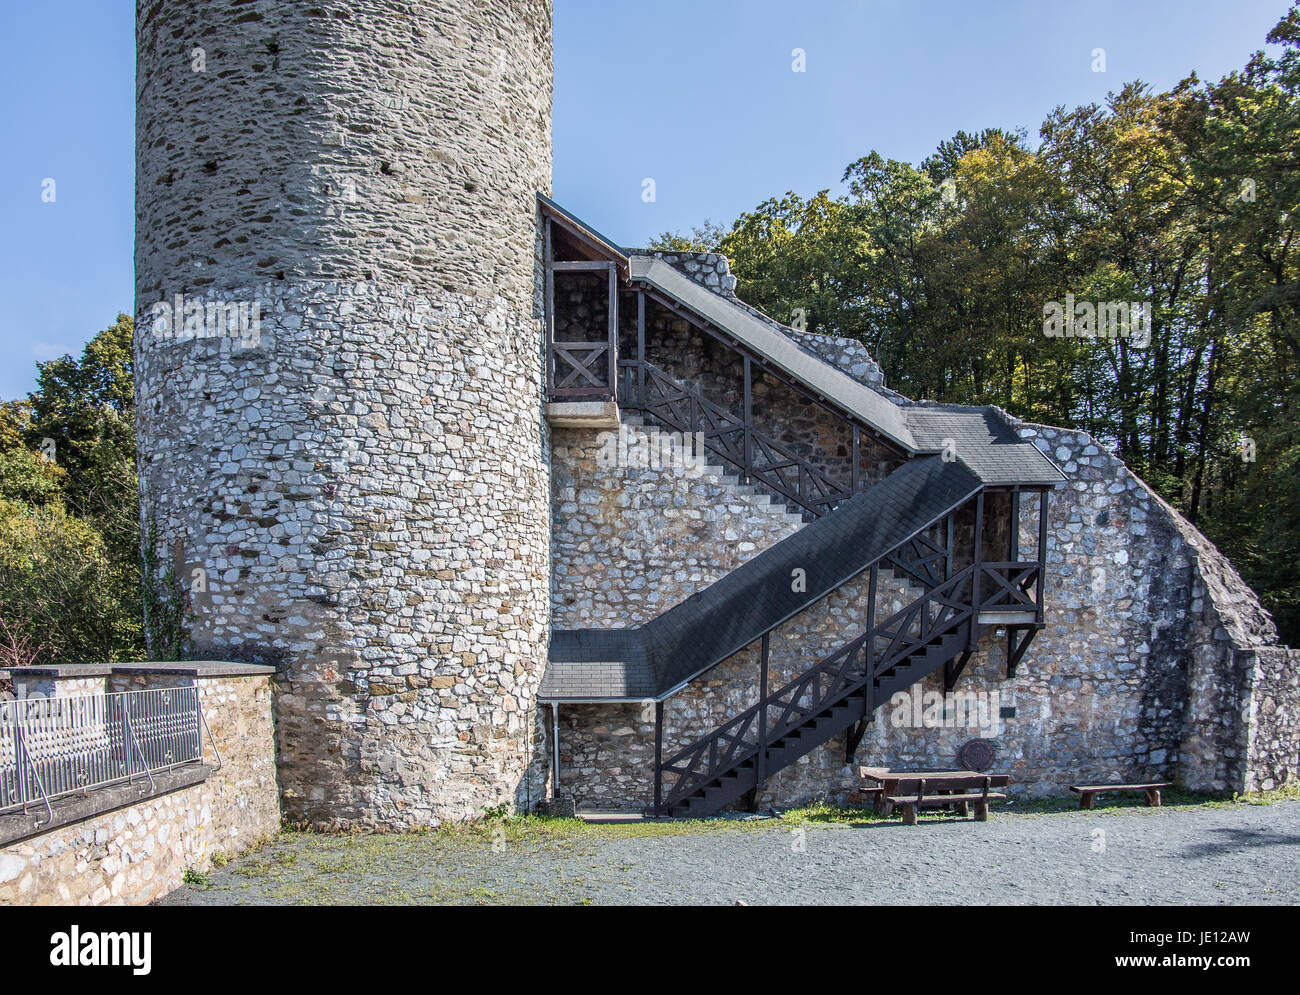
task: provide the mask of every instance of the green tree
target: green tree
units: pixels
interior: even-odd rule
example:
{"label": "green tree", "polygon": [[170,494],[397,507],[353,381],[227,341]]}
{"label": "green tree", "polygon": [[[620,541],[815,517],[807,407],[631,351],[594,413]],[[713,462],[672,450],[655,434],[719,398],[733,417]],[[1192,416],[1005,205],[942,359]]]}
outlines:
{"label": "green tree", "polygon": [[[1051,112],[1031,149],[1023,134],[994,129],[959,132],[917,166],[868,153],[845,169],[845,196],[784,194],[741,215],[727,232],[707,242],[730,257],[741,297],[786,322],[802,310],[812,331],[859,339],[873,352],[897,389],[913,396],[968,403],[996,403],[1025,418],[1079,427],[1095,434],[1220,544],[1273,611],[1286,638],[1300,644],[1300,268],[1297,255],[1300,173],[1300,4],[1295,4],[1267,37],[1281,51],[1256,53],[1242,70],[1209,84],[1192,75],[1166,94],[1133,81],[1100,103]],[[1150,305],[1150,340],[1049,338],[1043,334],[1043,308],[1068,294],[1089,303],[1132,302]]]}
{"label": "green tree", "polygon": [[144,650],[137,485],[134,456],[131,318],[120,314],[114,324],[90,340],[78,361],[69,356],[38,365],[38,387],[26,400],[0,403],[0,650],[12,659],[21,640],[38,659],[68,662],[142,658]]}

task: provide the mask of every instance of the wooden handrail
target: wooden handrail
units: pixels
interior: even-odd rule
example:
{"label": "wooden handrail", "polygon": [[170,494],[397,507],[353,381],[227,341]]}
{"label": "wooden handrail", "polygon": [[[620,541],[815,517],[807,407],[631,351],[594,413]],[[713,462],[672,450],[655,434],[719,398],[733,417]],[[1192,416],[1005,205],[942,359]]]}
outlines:
{"label": "wooden handrail", "polygon": [[829,475],[774,438],[758,431],[741,416],[718,404],[648,361],[620,360],[619,404],[645,413],[675,431],[694,433],[702,431],[706,448],[743,475],[757,480],[814,518],[828,513],[853,494]]}
{"label": "wooden handrail", "polygon": [[[669,772],[678,776],[663,800],[668,809],[722,773],[759,754],[766,744],[780,740],[816,715],[861,689],[937,637],[958,630],[974,615],[967,588],[977,568],[969,566],[878,624],[869,619],[866,631],[710,733],[679,750],[660,764],[657,777]],[[755,720],[764,713],[778,716],[769,729],[757,730]],[[944,609],[931,620],[928,609],[932,602]],[[911,633],[912,623],[919,615],[923,621],[917,632]],[[729,746],[719,761],[718,744],[724,742]],[[888,638],[884,651],[877,650],[876,640]],[[862,667],[854,667],[861,653]]]}

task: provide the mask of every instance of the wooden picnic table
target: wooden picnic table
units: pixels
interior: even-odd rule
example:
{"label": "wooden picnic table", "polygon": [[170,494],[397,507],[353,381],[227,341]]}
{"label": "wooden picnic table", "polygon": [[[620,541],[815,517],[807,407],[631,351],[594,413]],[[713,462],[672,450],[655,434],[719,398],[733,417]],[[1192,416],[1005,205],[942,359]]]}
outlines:
{"label": "wooden picnic table", "polygon": [[[950,806],[963,816],[969,815],[969,804],[973,797],[972,790],[976,783],[986,792],[988,788],[1001,788],[1009,785],[1009,774],[986,774],[966,770],[894,771],[883,768],[861,767],[861,777],[880,785],[874,801],[876,810],[888,815],[894,806],[890,799],[915,794],[922,804],[943,805],[942,796],[953,795],[954,799]],[[909,806],[905,812],[905,821],[914,822],[917,806]],[[999,793],[997,799],[1005,797]]]}

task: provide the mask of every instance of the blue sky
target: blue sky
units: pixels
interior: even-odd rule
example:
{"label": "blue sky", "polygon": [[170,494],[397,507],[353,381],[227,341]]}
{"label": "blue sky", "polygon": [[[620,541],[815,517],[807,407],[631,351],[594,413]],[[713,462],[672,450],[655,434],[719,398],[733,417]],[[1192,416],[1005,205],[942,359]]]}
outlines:
{"label": "blue sky", "polygon": [[[1288,7],[1287,0],[1082,0],[1078,2],[904,2],[900,0],[753,0],[746,2],[668,0],[555,0],[555,197],[622,244],[640,245],[659,231],[688,229],[706,218],[725,223],[773,194],[837,189],[845,165],[873,149],[888,157],[917,162],[960,128],[1025,127],[1032,134],[1051,107],[1091,102],[1137,77],[1163,90],[1193,70],[1210,79],[1241,66]],[[35,361],[73,351],[132,304],[134,68],[132,0],[50,0],[36,5],[4,0],[0,17],[0,215],[5,227],[0,252],[0,399],[22,396],[34,386]],[[55,203],[42,203],[42,181],[55,179]],[[1105,48],[1106,72],[1092,71],[1094,48]],[[791,71],[793,49],[804,49],[806,72]],[[645,178],[655,180],[655,202],[641,199]]]}

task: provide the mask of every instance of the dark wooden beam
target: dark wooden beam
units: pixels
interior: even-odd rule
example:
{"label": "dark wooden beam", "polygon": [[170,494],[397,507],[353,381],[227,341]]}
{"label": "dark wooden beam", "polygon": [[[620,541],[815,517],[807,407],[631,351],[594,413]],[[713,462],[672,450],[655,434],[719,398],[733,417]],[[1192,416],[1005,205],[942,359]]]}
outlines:
{"label": "dark wooden beam", "polygon": [[645,338],[646,326],[645,295],[643,291],[637,290],[637,378],[638,404],[645,404]]}
{"label": "dark wooden beam", "polygon": [[553,389],[555,372],[554,342],[555,298],[553,259],[552,227],[549,215],[544,222],[544,262],[545,300],[544,304],[546,332],[546,387],[548,394]]}
{"label": "dark wooden beam", "polygon": [[1011,506],[1010,516],[1011,522],[1009,541],[1009,561],[1017,563],[1019,555],[1020,494],[1019,490],[1014,490],[1010,496]]}
{"label": "dark wooden beam", "polygon": [[768,722],[767,704],[768,690],[770,643],[770,632],[765,632],[761,638],[760,655],[760,695],[759,702],[758,749],[756,765],[755,798],[765,785],[766,773]]}
{"label": "dark wooden beam", "polygon": [[852,456],[851,479],[851,490],[854,494],[858,491],[860,482],[860,428],[855,422],[852,427]]}
{"label": "dark wooden beam", "polygon": [[1047,490],[1043,490],[1040,495],[1039,524],[1039,536],[1037,556],[1038,572],[1036,582],[1036,598],[1038,622],[1042,624],[1045,620],[1044,605],[1044,585],[1046,569],[1049,503]]}
{"label": "dark wooden beam", "polygon": [[743,413],[742,418],[744,426],[744,482],[749,483],[752,479],[752,364],[749,355],[744,355],[743,360]]}
{"label": "dark wooden beam", "polygon": [[1015,633],[1020,630],[1009,630],[1009,636],[1007,670],[1007,679],[1014,678],[1019,665],[1029,645],[1037,633],[1044,626],[1038,625],[1024,627],[1022,635],[1017,645],[1015,638]]}
{"label": "dark wooden beam", "polygon": [[664,712],[664,702],[660,700],[655,702],[655,772],[654,795],[654,818],[660,818],[662,803],[662,759]]}
{"label": "dark wooden beam", "polygon": [[570,261],[553,260],[550,265],[557,272],[593,272],[616,271],[616,265],[610,261],[594,260]]}
{"label": "dark wooden beam", "polygon": [[946,546],[945,569],[945,580],[951,579],[953,575],[955,548],[955,512],[950,512],[945,518]]}
{"label": "dark wooden beam", "polygon": [[953,691],[971,656],[973,651],[967,647],[955,661],[947,661],[944,666],[944,682],[945,692]]}
{"label": "dark wooden beam", "polygon": [[612,396],[617,400],[617,358],[618,336],[618,273],[612,262],[608,267],[608,327],[607,331],[609,347],[608,354],[608,382]]}
{"label": "dark wooden beam", "polygon": [[871,719],[870,714],[860,720],[850,727],[846,734],[845,765],[853,764],[855,755]]}
{"label": "dark wooden beam", "polygon": [[973,650],[977,642],[979,626],[978,620],[981,604],[981,579],[983,528],[985,500],[985,492],[980,489],[976,501],[976,513],[974,531],[972,585],[972,616],[968,641],[968,648]]}

